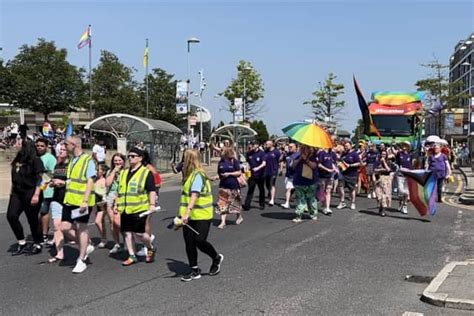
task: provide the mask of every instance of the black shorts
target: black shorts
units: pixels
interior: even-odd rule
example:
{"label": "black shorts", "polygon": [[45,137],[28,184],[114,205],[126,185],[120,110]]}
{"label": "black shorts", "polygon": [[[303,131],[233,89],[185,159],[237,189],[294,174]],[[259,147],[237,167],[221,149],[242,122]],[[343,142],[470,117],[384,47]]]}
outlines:
{"label": "black shorts", "polygon": [[276,184],[276,182],[277,176],[265,176],[265,181],[268,187],[269,186],[275,186]]}
{"label": "black shorts", "polygon": [[121,232],[125,232],[144,233],[145,231],[145,227],[146,221],[148,216],[139,217],[140,213],[130,214],[126,214],[124,211],[121,215],[121,221],[120,223],[121,227]]}
{"label": "black shorts", "polygon": [[72,219],[71,216],[71,211],[78,208],[78,206],[66,205],[63,206],[61,221],[64,222],[74,223],[75,222],[84,223],[88,223],[90,217],[91,207],[89,207],[89,213],[86,215]]}

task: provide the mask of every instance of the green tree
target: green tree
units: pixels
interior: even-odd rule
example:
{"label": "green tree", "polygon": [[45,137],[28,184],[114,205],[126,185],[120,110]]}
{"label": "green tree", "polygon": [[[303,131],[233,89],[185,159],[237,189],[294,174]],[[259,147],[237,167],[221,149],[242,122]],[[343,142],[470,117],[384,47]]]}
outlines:
{"label": "green tree", "polygon": [[[432,61],[425,64],[420,65],[428,70],[428,78],[419,80],[414,84],[417,86],[417,90],[426,92],[426,98],[431,105],[438,100],[443,104],[443,109],[450,109],[463,107],[464,100],[469,99],[469,95],[465,93],[461,93],[463,85],[462,80],[454,82],[449,82],[449,66],[440,63],[438,58],[434,56]],[[436,119],[437,130],[437,134],[442,135],[444,121],[443,116],[443,111],[440,111]]]}
{"label": "green tree", "polygon": [[137,84],[133,79],[133,74],[134,70],[124,65],[120,62],[118,57],[114,54],[105,50],[101,50],[100,64],[92,71],[92,96],[94,104],[93,109],[96,117],[106,114],[115,113],[126,113],[141,116],[145,113],[139,98],[137,91]]}
{"label": "green tree", "polygon": [[24,45],[20,48],[20,52],[14,59],[7,63],[7,67],[11,72],[13,83],[13,90],[10,96],[11,100],[15,100],[15,105],[21,108],[26,108],[34,112],[42,113],[47,121],[49,113],[60,111],[68,112],[73,111],[82,105],[85,100],[85,87],[83,81],[82,70],[78,69],[67,61],[67,49],[57,49],[53,41],[49,42],[44,39],[40,38],[37,44],[32,46]]}
{"label": "green tree", "polygon": [[[244,102],[245,106],[244,110],[245,120],[249,121],[262,111],[262,105],[257,102],[264,97],[264,84],[260,74],[255,69],[249,61],[241,60],[237,66],[237,78],[233,79],[227,88],[221,93],[218,95],[223,95],[229,101],[229,105],[227,109],[225,109],[234,114],[236,110],[234,104],[235,98],[242,98]],[[244,82],[245,84],[245,90],[244,87]]]}
{"label": "green tree", "polygon": [[312,93],[314,99],[303,102],[304,105],[310,105],[316,121],[321,122],[326,122],[326,118],[333,122],[337,115],[341,112],[345,105],[345,101],[337,99],[344,93],[344,84],[339,84],[334,82],[337,76],[330,72],[324,82],[318,82],[319,88]]}
{"label": "green tree", "polygon": [[268,140],[269,138],[269,134],[267,130],[267,128],[265,124],[262,120],[257,120],[250,122],[250,128],[252,128],[257,134],[255,138],[260,142],[262,142],[262,143]]}
{"label": "green tree", "polygon": [[358,119],[357,124],[354,130],[353,131],[353,135],[352,139],[351,139],[354,144],[356,144],[360,141],[358,140],[364,139],[364,131],[365,125],[364,127],[364,122],[362,119]]}
{"label": "green tree", "polygon": [[3,60],[0,60],[0,103],[9,103],[13,102],[11,97],[14,89],[14,85],[13,78],[11,73],[10,68],[8,68],[3,64]]}
{"label": "green tree", "polygon": [[[164,70],[159,68],[154,68],[149,75],[148,73],[149,93],[149,118],[166,121],[182,128],[185,125],[184,116],[176,113],[176,80],[174,80],[174,75],[168,73]],[[140,86],[140,95],[141,103],[146,113],[146,81]]]}

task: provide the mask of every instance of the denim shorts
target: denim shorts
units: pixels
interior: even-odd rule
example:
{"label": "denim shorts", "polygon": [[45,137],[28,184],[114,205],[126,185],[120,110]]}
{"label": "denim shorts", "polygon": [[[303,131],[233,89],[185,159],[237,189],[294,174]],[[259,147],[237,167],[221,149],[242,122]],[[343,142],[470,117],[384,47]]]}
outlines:
{"label": "denim shorts", "polygon": [[62,212],[63,208],[62,204],[56,201],[52,201],[50,205],[51,212],[51,216],[53,220],[56,219],[60,219],[61,221],[62,216]]}

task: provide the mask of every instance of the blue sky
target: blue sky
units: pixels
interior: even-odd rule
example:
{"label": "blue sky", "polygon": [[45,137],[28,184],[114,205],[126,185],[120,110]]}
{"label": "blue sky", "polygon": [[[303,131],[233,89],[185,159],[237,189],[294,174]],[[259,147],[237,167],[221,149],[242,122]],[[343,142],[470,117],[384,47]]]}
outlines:
{"label": "blue sky", "polygon": [[446,65],[457,41],[467,37],[474,29],[474,10],[472,1],[324,1],[287,2],[259,1],[252,2],[208,1],[169,2],[151,1],[22,1],[0,0],[0,44],[3,49],[3,58],[7,60],[13,58],[22,44],[34,44],[39,37],[55,41],[58,47],[67,48],[69,61],[78,66],[86,67],[88,63],[87,49],[78,50],[76,46],[79,38],[89,23],[93,28],[93,66],[97,64],[100,50],[105,49],[114,52],[123,63],[136,69],[136,79],[141,81],[144,75],[142,61],[145,38],[150,38],[150,67],[160,67],[175,75],[177,79],[185,79],[187,75],[186,58],[186,40],[193,36],[198,37],[202,43],[193,46],[190,60],[192,88],[197,89],[199,69],[204,69],[208,89],[204,93],[203,103],[214,115],[214,122],[231,120],[231,114],[219,110],[225,103],[225,99],[213,97],[225,88],[236,75],[236,65],[240,59],[249,60],[261,74],[265,84],[265,98],[261,101],[265,108],[262,117],[271,133],[281,134],[281,128],[290,122],[310,117],[310,108],[301,104],[311,98],[311,94],[330,71],[335,73],[346,88],[344,96],[346,106],[340,121],[344,129],[351,131],[360,115],[351,77],[355,74],[367,98],[373,90],[413,90],[415,81],[426,76],[426,71],[419,65],[432,59],[433,53]]}

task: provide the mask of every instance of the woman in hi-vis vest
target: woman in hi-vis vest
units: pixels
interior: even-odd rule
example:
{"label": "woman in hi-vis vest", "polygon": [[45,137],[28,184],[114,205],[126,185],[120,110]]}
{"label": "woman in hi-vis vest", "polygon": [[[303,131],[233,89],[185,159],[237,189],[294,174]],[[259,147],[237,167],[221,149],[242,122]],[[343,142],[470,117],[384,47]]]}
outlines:
{"label": "woman in hi-vis vest", "polygon": [[220,265],[224,257],[222,254],[218,254],[213,246],[207,240],[208,235],[213,216],[213,200],[210,180],[202,166],[199,157],[199,152],[195,150],[187,150],[184,155],[183,173],[184,177],[184,184],[181,197],[179,213],[184,224],[183,231],[183,235],[186,247],[186,251],[191,269],[190,273],[180,279],[185,282],[201,278],[201,271],[198,266],[198,249],[208,255],[212,260],[212,264],[209,271],[209,275],[213,276],[220,272]]}

